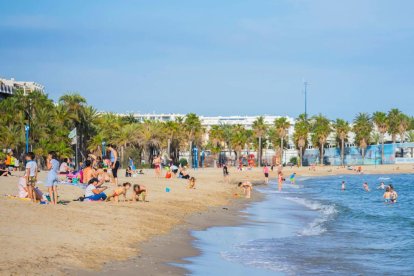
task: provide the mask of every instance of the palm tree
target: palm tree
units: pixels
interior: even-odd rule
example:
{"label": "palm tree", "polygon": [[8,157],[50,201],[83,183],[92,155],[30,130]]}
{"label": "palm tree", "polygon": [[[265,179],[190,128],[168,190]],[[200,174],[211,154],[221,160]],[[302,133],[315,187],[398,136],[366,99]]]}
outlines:
{"label": "palm tree", "polygon": [[373,112],[372,120],[376,126],[380,134],[381,150],[381,163],[384,164],[384,138],[385,134],[388,130],[389,124],[389,118],[388,118],[386,113],[382,112],[375,112],[374,114]]}
{"label": "palm tree", "polygon": [[193,144],[196,140],[201,138],[201,133],[202,135],[203,130],[200,119],[197,115],[193,113],[190,113],[186,115],[184,122],[184,127],[185,129],[189,147],[189,164],[193,165],[192,158],[192,154]]}
{"label": "palm tree", "polygon": [[387,116],[388,122],[388,131],[392,137],[392,140],[394,144],[396,141],[397,136],[400,132],[399,126],[402,112],[398,109],[394,108],[389,111]]}
{"label": "palm tree", "polygon": [[298,118],[296,120],[294,133],[293,138],[297,149],[299,149],[300,161],[300,166],[304,165],[303,164],[303,154],[308,142],[308,138],[309,134],[310,126],[308,119],[306,118],[306,114],[300,114]]}
{"label": "palm tree", "polygon": [[367,148],[369,141],[370,143],[371,134],[373,127],[372,121],[368,113],[359,113],[354,120],[354,123],[353,130],[355,134],[355,140],[359,147],[361,148],[363,161],[365,158],[365,149]]}
{"label": "palm tree", "polygon": [[234,128],[234,133],[232,137],[232,141],[231,141],[233,149],[236,151],[237,157],[236,155],[236,160],[238,160],[241,156],[241,152],[244,148],[247,142],[248,138],[247,134],[246,136],[246,131],[242,125],[235,125]]}
{"label": "palm tree", "polygon": [[403,114],[400,114],[400,118],[398,127],[400,138],[400,142],[403,143],[404,143],[407,130],[410,126],[410,119],[407,115]]}
{"label": "palm tree", "polygon": [[313,117],[312,130],[313,134],[312,135],[312,139],[314,146],[318,147],[319,145],[320,149],[320,164],[323,165],[324,146],[326,142],[329,135],[331,134],[332,130],[330,122],[326,117],[321,114],[318,115]]}
{"label": "palm tree", "polygon": [[289,128],[291,125],[287,118],[285,117],[281,117],[277,119],[275,119],[274,124],[279,136],[281,140],[280,145],[280,158],[282,164],[283,157],[284,141],[284,139],[288,133]]}
{"label": "palm tree", "polygon": [[340,139],[341,143],[341,163],[343,167],[344,165],[344,159],[345,143],[345,139],[347,139],[348,135],[348,134],[351,130],[351,128],[348,122],[342,119],[337,119],[334,125],[337,137]]}
{"label": "palm tree", "polygon": [[258,160],[258,164],[260,168],[261,167],[262,159],[262,139],[264,134],[266,133],[267,127],[264,121],[264,117],[263,116],[259,116],[253,123],[252,127],[255,135],[259,140]]}
{"label": "palm tree", "polygon": [[211,145],[212,152],[214,152],[215,157],[216,161],[218,158],[217,153],[218,155],[221,151],[221,146],[224,141],[224,137],[223,128],[219,125],[213,125],[209,131],[209,138]]}

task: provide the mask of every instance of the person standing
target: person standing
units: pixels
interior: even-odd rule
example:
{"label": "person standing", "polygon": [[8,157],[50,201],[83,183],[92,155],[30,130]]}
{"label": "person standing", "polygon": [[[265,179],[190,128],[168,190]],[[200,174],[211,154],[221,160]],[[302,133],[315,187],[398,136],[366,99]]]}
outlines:
{"label": "person standing", "polygon": [[342,191],[345,191],[346,187],[346,185],[345,181],[342,181],[341,188]]}
{"label": "person standing", "polygon": [[266,165],[268,164],[266,164],[263,169],[264,174],[265,178],[265,184],[268,184],[269,182],[269,167]]}
{"label": "person standing", "polygon": [[279,171],[278,174],[278,188],[279,192],[281,192],[283,187],[283,175],[282,171]]}
{"label": "person standing", "polygon": [[57,204],[58,200],[57,188],[59,169],[59,161],[57,160],[57,156],[56,152],[52,151],[48,153],[47,162],[47,167],[49,171],[47,177],[46,183],[45,185],[48,189],[51,203],[55,205]]}
{"label": "person standing", "polygon": [[111,163],[112,175],[113,176],[115,185],[118,186],[118,170],[120,166],[120,163],[118,159],[118,154],[116,150],[111,146],[108,146],[108,150],[110,150],[110,159]]}
{"label": "person standing", "polygon": [[36,200],[35,185],[36,185],[38,172],[38,168],[37,164],[34,159],[35,159],[35,154],[32,152],[28,152],[25,158],[27,162],[26,164],[25,177],[27,187],[28,191],[28,196],[35,204]]}

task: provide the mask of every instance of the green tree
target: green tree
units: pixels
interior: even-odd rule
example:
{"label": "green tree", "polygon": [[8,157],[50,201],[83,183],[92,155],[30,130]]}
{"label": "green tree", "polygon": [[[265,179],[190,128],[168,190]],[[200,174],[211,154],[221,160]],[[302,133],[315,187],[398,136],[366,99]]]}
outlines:
{"label": "green tree", "polygon": [[340,146],[341,150],[341,163],[343,167],[344,165],[344,158],[345,144],[345,140],[348,138],[348,134],[351,130],[351,128],[348,122],[342,119],[337,119],[335,123],[334,124],[334,128],[336,132],[336,134],[338,138],[341,142]]}
{"label": "green tree", "polygon": [[262,164],[262,139],[267,130],[267,127],[265,123],[264,118],[265,117],[261,116],[257,118],[256,119],[253,123],[252,127],[255,137],[257,137],[259,141],[258,144],[259,144],[258,155],[258,164],[260,168]]}
{"label": "green tree", "polygon": [[372,120],[376,126],[380,135],[381,149],[381,164],[384,164],[384,138],[386,133],[387,133],[389,125],[389,118],[388,118],[386,113],[382,112],[375,112],[374,114],[373,112]]}
{"label": "green tree", "polygon": [[293,137],[295,144],[296,148],[299,150],[300,160],[300,166],[304,165],[303,164],[303,155],[308,143],[308,139],[310,128],[310,124],[305,114],[301,114],[296,120]]}
{"label": "green tree", "polygon": [[353,130],[355,134],[355,141],[356,143],[360,148],[362,152],[362,158],[365,159],[365,149],[367,148],[369,141],[370,143],[371,134],[373,127],[372,121],[368,113],[360,113],[355,117],[354,121]]}
{"label": "green tree", "polygon": [[281,117],[276,119],[275,118],[274,124],[276,131],[277,131],[281,141],[280,144],[280,160],[283,164],[283,154],[284,144],[284,140],[288,133],[288,131],[291,125],[287,118],[285,117]]}
{"label": "green tree", "polygon": [[192,152],[193,146],[196,141],[200,141],[203,133],[203,128],[201,124],[201,122],[199,118],[196,114],[192,113],[190,113],[186,115],[184,122],[184,127],[186,134],[187,139],[189,148],[189,162],[192,166],[193,165],[192,158]]}
{"label": "green tree", "polygon": [[394,108],[389,111],[387,116],[388,122],[388,131],[389,133],[392,137],[392,142],[395,143],[396,141],[397,136],[400,132],[399,126],[402,112],[398,109]]}
{"label": "green tree", "polygon": [[322,166],[324,162],[323,158],[324,154],[324,147],[326,143],[328,136],[331,134],[332,130],[330,121],[326,117],[321,114],[317,115],[312,118],[312,141],[315,147],[319,147],[320,149],[320,163]]}

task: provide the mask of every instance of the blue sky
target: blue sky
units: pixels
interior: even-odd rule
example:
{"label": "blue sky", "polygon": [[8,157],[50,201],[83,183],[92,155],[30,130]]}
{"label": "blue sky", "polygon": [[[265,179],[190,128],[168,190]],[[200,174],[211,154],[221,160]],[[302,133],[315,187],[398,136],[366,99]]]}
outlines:
{"label": "blue sky", "polygon": [[411,115],[414,101],[414,16],[414,1],[349,0],[345,1],[230,0],[188,1],[169,0],[127,1],[90,0],[86,1],[27,0],[9,1],[1,0],[0,5],[1,16],[0,25],[0,76],[36,81],[45,85],[48,94],[55,99],[66,92],[78,92],[101,111],[172,112],[180,113],[195,112],[202,115],[248,115],[267,114],[296,116],[303,111],[303,79],[309,81],[309,114],[324,113],[333,119],[340,117],[351,120],[357,112],[370,112],[397,107]]}

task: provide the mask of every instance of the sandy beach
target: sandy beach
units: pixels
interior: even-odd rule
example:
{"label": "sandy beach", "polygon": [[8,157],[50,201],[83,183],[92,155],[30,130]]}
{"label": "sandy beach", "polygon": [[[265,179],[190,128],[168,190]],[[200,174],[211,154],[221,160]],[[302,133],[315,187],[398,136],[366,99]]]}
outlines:
{"label": "sandy beach", "polygon": [[[227,207],[234,202],[245,203],[250,201],[235,197],[237,181],[247,180],[260,184],[263,180],[261,169],[257,168],[251,171],[238,172],[232,167],[230,171],[231,179],[230,184],[224,183],[221,169],[205,169],[191,172],[197,179],[197,186],[195,190],[187,190],[187,180],[155,178],[153,171],[147,170],[144,175],[134,178],[121,178],[120,182],[129,181],[135,184],[143,184],[149,189],[148,202],[128,203],[77,202],[71,201],[84,193],[79,187],[65,185],[59,186],[60,200],[67,201],[66,205],[56,206],[33,204],[28,201],[0,196],[0,233],[2,244],[0,251],[2,258],[0,262],[0,273],[4,275],[43,274],[71,274],[75,271],[101,271],[105,264],[127,260],[133,257],[146,255],[145,243],[171,232],[185,233],[193,227],[205,227],[216,224],[216,215],[222,216],[223,207]],[[283,172],[287,175],[294,171],[300,176],[316,176],[342,174],[353,174],[357,172],[335,167],[317,167],[315,171],[311,171],[307,168],[285,168]],[[373,174],[410,173],[414,172],[413,165],[392,165],[362,167],[365,174]],[[16,194],[18,177],[1,177],[0,182],[0,194]],[[209,209],[211,215],[205,221],[204,225],[188,222],[189,217],[206,212]],[[149,265],[171,259],[168,253],[161,256],[155,250]],[[234,212],[243,207],[243,204],[231,205],[229,212]],[[180,246],[180,242],[170,244],[170,250]],[[41,172],[39,180],[46,179],[46,172]],[[166,187],[171,189],[170,193],[165,192]],[[40,184],[41,191],[47,190]],[[276,171],[269,176],[276,177]],[[175,274],[181,274],[177,270]]]}

